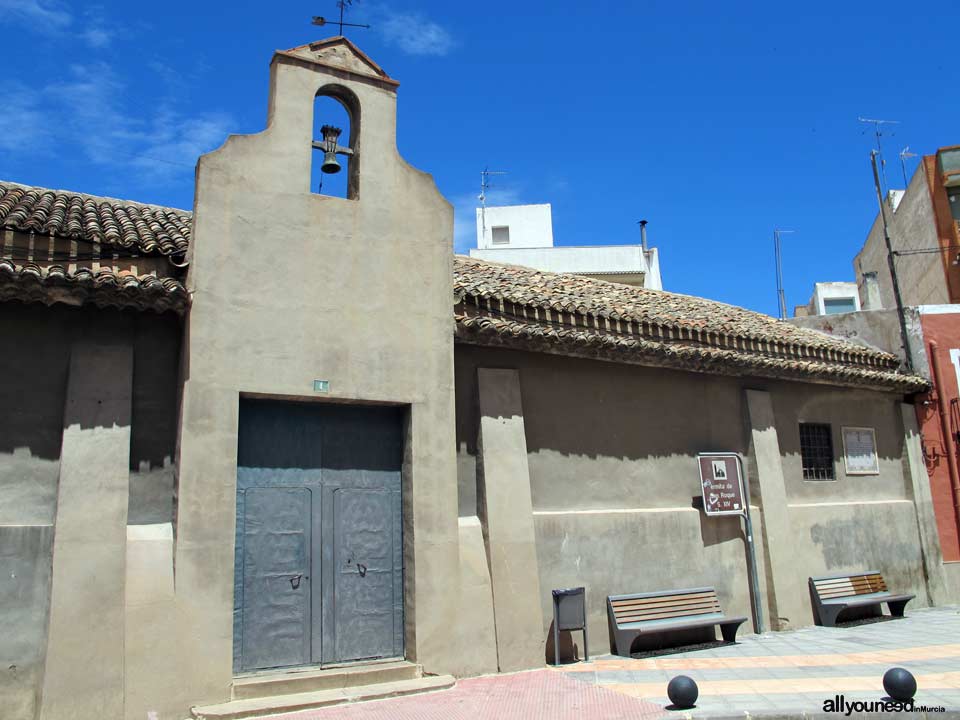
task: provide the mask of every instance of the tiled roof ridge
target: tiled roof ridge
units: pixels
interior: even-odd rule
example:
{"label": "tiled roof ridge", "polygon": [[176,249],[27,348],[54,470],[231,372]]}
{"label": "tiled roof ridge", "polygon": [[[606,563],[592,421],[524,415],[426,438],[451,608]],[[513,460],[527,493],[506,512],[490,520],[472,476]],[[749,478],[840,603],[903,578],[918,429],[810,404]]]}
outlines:
{"label": "tiled roof ridge", "polygon": [[[599,333],[641,337],[663,343],[682,343],[739,350],[753,354],[801,360],[817,360],[893,371],[900,365],[896,355],[866,347],[810,329],[797,327],[735,305],[667,291],[632,287],[595,278],[555,273],[458,255],[455,259],[455,302],[462,311],[476,315],[488,315],[535,324],[578,327]],[[597,295],[609,294],[644,305],[648,302],[690,305],[689,310],[716,312],[722,310],[739,317],[728,318],[728,324],[748,321],[759,324],[758,328],[731,327],[690,317],[657,317],[644,306],[645,313],[630,307],[617,307],[614,301],[587,308],[581,301],[584,289],[595,290]],[[512,276],[505,284],[487,276],[491,268]],[[573,289],[567,296],[558,296],[553,285],[561,282]],[[480,282],[472,281],[467,276],[471,271],[483,275]],[[540,312],[529,313],[530,309],[542,310],[557,317],[542,317]],[[540,294],[531,297],[530,288],[540,288]],[[682,312],[685,308],[670,308]]]}
{"label": "tiled roof ridge", "polygon": [[175,213],[188,218],[192,218],[192,211],[174,207],[169,205],[164,205],[125,198],[120,198],[104,195],[97,195],[65,188],[50,188],[25,184],[0,178],[0,186],[12,186],[20,189],[68,195],[90,200],[123,206],[135,206],[158,211]]}
{"label": "tiled roof ridge", "polygon": [[189,245],[192,213],[183,210],[129,200],[110,198],[66,190],[57,190],[0,180],[0,227],[22,232],[36,233],[73,240],[127,248],[141,254],[182,255]]}
{"label": "tiled roof ridge", "polygon": [[927,389],[928,383],[923,377],[903,374],[891,369],[857,367],[828,361],[790,359],[738,352],[732,349],[691,345],[671,345],[633,336],[602,335],[572,328],[554,328],[493,317],[471,316],[455,313],[456,338],[462,342],[620,362],[731,376],[784,377],[839,385],[882,387],[902,392],[918,392]]}

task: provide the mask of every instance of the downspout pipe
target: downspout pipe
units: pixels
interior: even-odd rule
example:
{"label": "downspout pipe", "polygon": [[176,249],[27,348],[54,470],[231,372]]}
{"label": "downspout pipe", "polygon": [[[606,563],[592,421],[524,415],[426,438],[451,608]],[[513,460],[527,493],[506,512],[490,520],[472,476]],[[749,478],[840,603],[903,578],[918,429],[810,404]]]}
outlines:
{"label": "downspout pipe", "polygon": [[938,344],[934,341],[929,341],[930,360],[936,386],[938,412],[940,419],[945,451],[947,458],[949,477],[955,517],[958,533],[960,533],[960,476],[958,472],[956,444],[954,436],[951,431],[950,420],[945,401],[945,389],[938,356]]}

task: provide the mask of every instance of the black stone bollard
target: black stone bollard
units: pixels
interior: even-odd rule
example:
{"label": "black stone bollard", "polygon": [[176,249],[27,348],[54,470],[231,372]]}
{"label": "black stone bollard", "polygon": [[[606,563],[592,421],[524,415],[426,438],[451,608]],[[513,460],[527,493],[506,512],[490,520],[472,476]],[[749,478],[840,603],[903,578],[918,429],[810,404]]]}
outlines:
{"label": "black stone bollard", "polygon": [[667,687],[667,694],[670,701],[676,708],[685,709],[694,707],[699,693],[697,683],[691,678],[684,675],[679,675],[670,680]]}
{"label": "black stone bollard", "polygon": [[917,690],[916,678],[905,668],[895,667],[888,670],[884,673],[882,682],[885,690],[891,699],[902,701],[908,701],[913,698]]}

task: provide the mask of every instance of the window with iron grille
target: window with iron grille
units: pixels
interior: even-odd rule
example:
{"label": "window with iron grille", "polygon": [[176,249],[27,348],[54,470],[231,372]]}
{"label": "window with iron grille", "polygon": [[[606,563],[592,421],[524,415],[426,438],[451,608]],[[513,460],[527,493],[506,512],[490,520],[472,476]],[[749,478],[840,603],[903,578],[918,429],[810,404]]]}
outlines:
{"label": "window with iron grille", "polygon": [[800,423],[800,442],[803,476],[804,480],[835,480],[834,470],[831,425],[819,423]]}

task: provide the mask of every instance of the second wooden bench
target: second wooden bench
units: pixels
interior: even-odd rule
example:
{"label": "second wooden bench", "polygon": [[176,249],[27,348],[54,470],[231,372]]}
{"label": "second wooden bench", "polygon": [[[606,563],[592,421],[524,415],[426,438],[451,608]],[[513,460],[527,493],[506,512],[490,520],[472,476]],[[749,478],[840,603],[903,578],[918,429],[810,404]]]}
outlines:
{"label": "second wooden bench", "polygon": [[611,596],[607,597],[608,617],[617,655],[629,657],[633,643],[640,636],[719,625],[725,641],[734,642],[739,626],[748,618],[726,616],[721,609],[716,590],[710,586],[657,592]]}
{"label": "second wooden bench", "polygon": [[907,603],[916,596],[912,594],[894,594],[889,591],[882,575],[876,571],[867,571],[863,573],[812,577],[808,581],[815,622],[819,625],[835,627],[839,614],[848,609],[875,606],[879,610],[883,602],[887,604],[893,616],[902,617]]}

